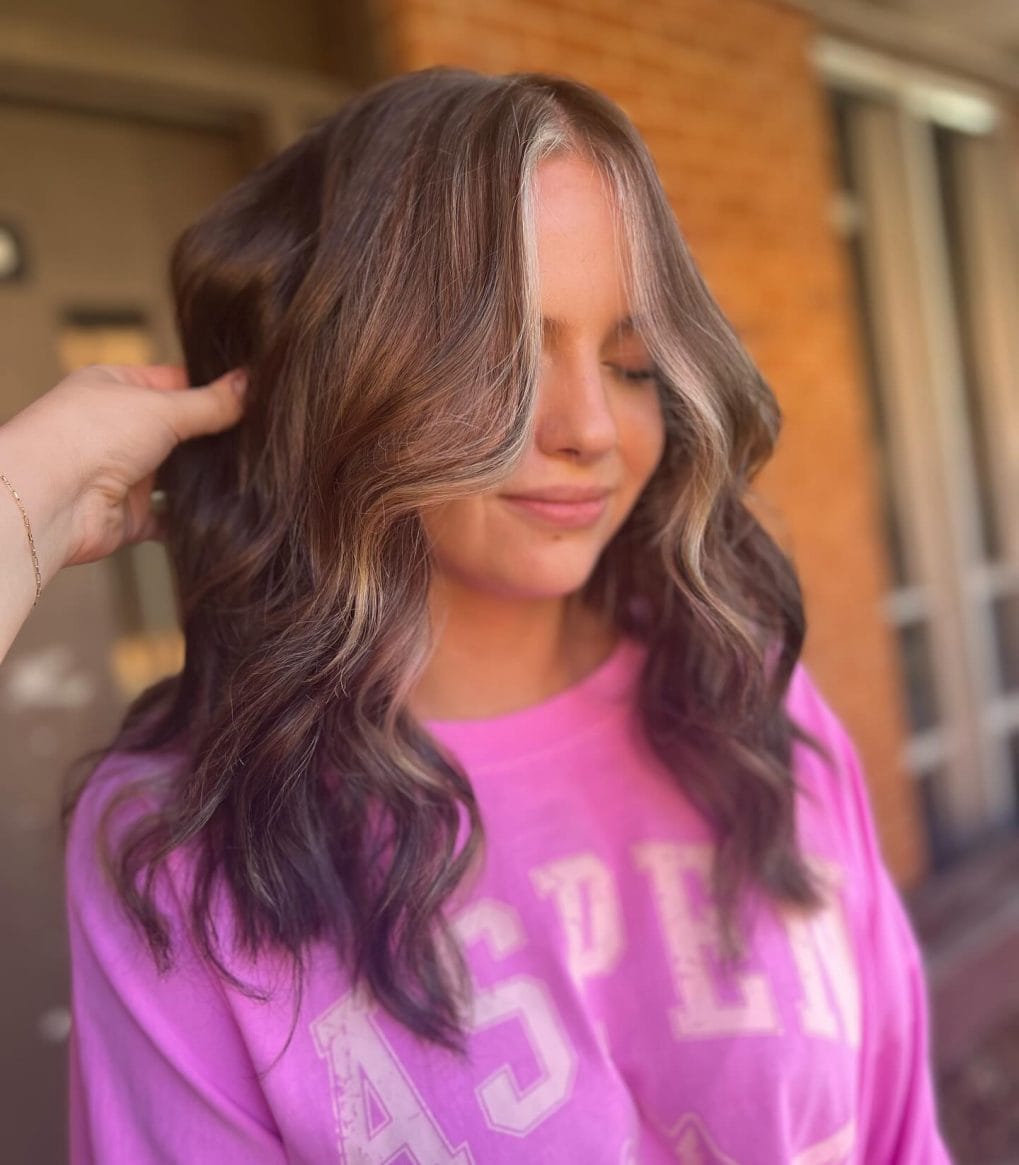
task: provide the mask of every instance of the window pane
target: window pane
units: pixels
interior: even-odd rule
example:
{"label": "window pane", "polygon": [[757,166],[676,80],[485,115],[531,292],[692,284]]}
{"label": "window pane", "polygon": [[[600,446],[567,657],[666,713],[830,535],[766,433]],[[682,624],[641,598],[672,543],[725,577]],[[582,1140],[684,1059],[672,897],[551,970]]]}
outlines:
{"label": "window pane", "polygon": [[917,622],[899,627],[900,647],[905,671],[907,703],[913,732],[920,732],[937,726],[941,719],[938,706],[930,648],[930,634],[927,622]]}
{"label": "window pane", "polygon": [[73,308],[65,311],[57,331],[57,346],[59,361],[65,374],[87,364],[143,364],[152,362],[154,357],[152,341],[145,314],[135,309],[111,309]]}
{"label": "window pane", "polygon": [[1008,739],[1008,757],[1012,782],[1015,790],[1016,816],[1016,823],[1019,824],[1019,729],[1011,733]]}
{"label": "window pane", "polygon": [[1002,691],[1019,691],[1019,595],[1009,595],[996,598],[991,605],[995,644],[1001,681]]}
{"label": "window pane", "polygon": [[944,780],[943,770],[939,767],[917,774],[917,785],[920,796],[920,802],[930,848],[931,867],[935,871],[940,871],[950,865],[955,855],[945,813],[942,807],[940,793]]}

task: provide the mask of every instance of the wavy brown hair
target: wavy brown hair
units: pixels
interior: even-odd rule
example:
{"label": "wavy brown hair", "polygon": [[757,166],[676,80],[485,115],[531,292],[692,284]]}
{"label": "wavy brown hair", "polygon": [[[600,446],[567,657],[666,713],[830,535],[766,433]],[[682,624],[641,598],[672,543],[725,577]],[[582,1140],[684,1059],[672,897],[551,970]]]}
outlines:
{"label": "wavy brown hair", "polygon": [[[283,949],[300,969],[309,942],[326,941],[393,1016],[427,1040],[462,1049],[467,975],[442,909],[482,855],[482,823],[467,775],[408,711],[408,696],[432,649],[427,602],[433,565],[420,516],[425,506],[494,487],[511,472],[531,440],[540,352],[532,178],[541,159],[568,150],[592,160],[610,184],[626,241],[630,301],[656,368],[667,438],[660,465],[577,597],[649,648],[636,697],[648,742],[716,832],[714,890],[728,955],[739,953],[738,900],[751,882],[792,907],[815,908],[822,898],[795,839],[793,739],[821,747],[785,714],[784,700],[806,629],[796,570],[746,505],[750,482],[772,453],[782,420],[775,398],[706,288],[681,236],[646,146],[625,114],[604,96],[577,81],[536,72],[492,77],[461,69],[434,68],[396,77],[359,94],[236,184],[178,237],[170,260],[177,324],[191,383],[205,383],[235,365],[249,370],[248,409],[238,428],[178,446],[157,477],[168,495],[167,540],[186,648],[184,669],[136,698],[107,752],[134,751],[166,759],[156,798],[107,856],[121,896],[162,966],[173,961],[169,931],[152,895],[155,872],[182,846],[196,855],[187,919],[204,955],[233,982],[212,926],[213,892],[226,888],[245,950]],[[456,846],[461,815],[470,823],[467,844]]]}

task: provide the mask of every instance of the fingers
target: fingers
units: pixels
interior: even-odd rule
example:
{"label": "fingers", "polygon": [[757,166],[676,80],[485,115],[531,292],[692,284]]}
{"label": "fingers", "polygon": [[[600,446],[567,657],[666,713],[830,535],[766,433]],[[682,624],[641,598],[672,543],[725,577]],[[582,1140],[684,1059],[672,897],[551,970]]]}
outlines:
{"label": "fingers", "polygon": [[132,544],[159,537],[162,528],[161,517],[151,499],[156,475],[153,471],[131,487],[123,504],[123,544]]}
{"label": "fingers", "polygon": [[182,440],[221,431],[235,424],[242,416],[244,391],[246,387],[246,377],[244,371],[235,369],[213,381],[210,385],[182,392],[168,393],[164,400],[171,424]]}
{"label": "fingers", "polygon": [[132,380],[136,379],[147,387],[162,390],[184,389],[190,386],[186,369],[182,364],[157,364],[122,366],[116,366],[122,375],[129,376]]}
{"label": "fingers", "polygon": [[163,541],[166,536],[165,520],[161,516],[150,511],[143,519],[136,530],[126,539],[126,543],[132,544],[150,540]]}

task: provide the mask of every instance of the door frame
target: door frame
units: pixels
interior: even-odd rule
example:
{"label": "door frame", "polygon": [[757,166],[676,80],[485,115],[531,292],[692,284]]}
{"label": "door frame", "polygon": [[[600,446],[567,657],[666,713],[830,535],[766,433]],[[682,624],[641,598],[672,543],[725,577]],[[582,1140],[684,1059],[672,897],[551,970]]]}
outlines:
{"label": "door frame", "polygon": [[248,143],[255,163],[282,150],[321,118],[333,113],[353,93],[351,88],[308,72],[194,51],[167,48],[125,38],[66,28],[56,22],[0,16],[0,98],[59,105],[63,107],[148,118],[170,124],[232,130]]}

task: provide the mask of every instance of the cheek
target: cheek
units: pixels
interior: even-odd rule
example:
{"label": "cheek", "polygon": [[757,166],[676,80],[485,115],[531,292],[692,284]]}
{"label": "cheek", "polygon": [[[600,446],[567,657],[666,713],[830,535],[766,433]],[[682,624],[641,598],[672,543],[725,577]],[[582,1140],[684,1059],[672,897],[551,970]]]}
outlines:
{"label": "cheek", "polygon": [[422,521],[437,564],[441,567],[467,569],[485,560],[491,553],[492,536],[491,532],[492,516],[480,497],[470,497],[448,502],[422,513]]}
{"label": "cheek", "polygon": [[460,499],[429,508],[421,514],[421,519],[433,552],[440,557],[456,551],[457,545],[470,537],[470,533],[474,524],[471,509],[473,499]]}
{"label": "cheek", "polygon": [[620,423],[624,457],[632,483],[638,491],[652,475],[664,452],[666,437],[665,420],[661,403],[656,392],[645,395],[629,402]]}

